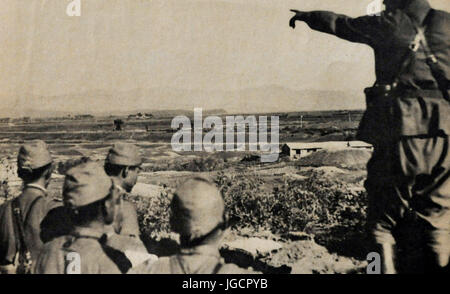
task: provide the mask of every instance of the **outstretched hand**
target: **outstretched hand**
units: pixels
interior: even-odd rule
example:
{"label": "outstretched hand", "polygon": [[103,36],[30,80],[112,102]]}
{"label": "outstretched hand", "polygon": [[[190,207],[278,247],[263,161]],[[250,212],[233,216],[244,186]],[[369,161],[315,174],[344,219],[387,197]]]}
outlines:
{"label": "outstretched hand", "polygon": [[291,18],[289,22],[289,26],[295,29],[295,22],[303,20],[303,18],[304,12],[298,10],[292,9],[290,11],[295,13],[295,15]]}

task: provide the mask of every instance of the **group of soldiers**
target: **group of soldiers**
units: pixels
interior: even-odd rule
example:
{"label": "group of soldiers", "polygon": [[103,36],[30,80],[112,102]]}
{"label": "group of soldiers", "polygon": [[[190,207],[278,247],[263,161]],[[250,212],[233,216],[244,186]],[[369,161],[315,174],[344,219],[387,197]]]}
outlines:
{"label": "group of soldiers", "polygon": [[109,151],[103,164],[87,157],[80,160],[66,171],[62,192],[62,201],[47,197],[47,189],[50,183],[54,166],[52,157],[45,142],[40,140],[35,140],[24,144],[19,148],[17,173],[23,181],[23,190],[21,195],[3,204],[0,210],[0,270],[4,273],[74,274],[165,273],[205,274],[212,273],[252,273],[251,271],[224,262],[219,253],[219,248],[226,226],[223,198],[215,185],[206,179],[197,177],[188,180],[179,187],[171,202],[171,228],[180,235],[180,252],[173,256],[160,258],[149,253],[141,240],[136,208],[132,203],[124,199],[125,194],[130,192],[136,183],[142,162],[137,145],[117,142]]}

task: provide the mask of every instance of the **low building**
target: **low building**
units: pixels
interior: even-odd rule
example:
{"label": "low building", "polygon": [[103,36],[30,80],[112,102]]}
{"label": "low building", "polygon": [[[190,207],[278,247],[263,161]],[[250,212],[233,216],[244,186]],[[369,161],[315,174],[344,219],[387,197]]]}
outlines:
{"label": "low building", "polygon": [[153,115],[149,113],[138,113],[136,114],[132,114],[128,115],[128,120],[134,119],[139,120],[153,118]]}
{"label": "low building", "polygon": [[78,115],[75,115],[74,119],[77,120],[87,120],[94,119],[94,116],[89,114],[82,114]]}
{"label": "low building", "polygon": [[314,152],[321,150],[340,150],[350,148],[367,149],[371,150],[373,148],[372,145],[362,141],[329,141],[327,142],[313,142],[291,143],[285,143],[281,148],[281,153],[288,156],[293,159],[297,159],[308,155]]}

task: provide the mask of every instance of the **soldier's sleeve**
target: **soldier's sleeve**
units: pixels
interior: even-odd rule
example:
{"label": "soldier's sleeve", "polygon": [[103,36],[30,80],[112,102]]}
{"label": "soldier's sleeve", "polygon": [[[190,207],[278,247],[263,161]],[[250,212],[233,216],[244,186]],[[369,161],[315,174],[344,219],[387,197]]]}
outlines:
{"label": "soldier's sleeve", "polygon": [[65,269],[64,256],[62,252],[58,248],[58,247],[53,244],[47,244],[42,250],[39,255],[33,267],[33,274],[65,274]]}
{"label": "soldier's sleeve", "polygon": [[107,238],[106,245],[114,249],[123,252],[121,253],[125,253],[125,251],[129,251],[142,252],[147,253],[147,250],[145,246],[141,240],[137,237],[132,237],[124,235],[120,235],[115,233],[110,233]]}
{"label": "soldier's sleeve", "polygon": [[28,211],[27,221],[25,225],[26,240],[28,240],[27,244],[29,248],[28,249],[31,253],[32,259],[36,259],[39,252],[42,248],[44,243],[42,242],[40,234],[40,226],[41,222],[44,218],[47,212],[47,204],[48,204],[46,199],[42,197],[42,198],[38,199],[29,212]]}
{"label": "soldier's sleeve", "polygon": [[130,202],[125,200],[122,205],[122,221],[120,234],[123,235],[131,236],[135,237],[139,237],[140,233],[138,221],[138,217],[136,209],[134,205]]}
{"label": "soldier's sleeve", "polygon": [[16,246],[17,242],[14,227],[14,216],[12,211],[11,202],[7,202],[2,206],[0,206],[0,261],[4,264],[13,263],[16,252]]}
{"label": "soldier's sleeve", "polygon": [[311,29],[326,33],[331,34],[348,41],[367,44],[373,46],[382,41],[386,33],[393,24],[393,20],[387,15],[383,13],[379,16],[363,16],[356,18],[349,17],[344,15],[326,11],[312,11],[305,14],[302,20],[306,22]]}

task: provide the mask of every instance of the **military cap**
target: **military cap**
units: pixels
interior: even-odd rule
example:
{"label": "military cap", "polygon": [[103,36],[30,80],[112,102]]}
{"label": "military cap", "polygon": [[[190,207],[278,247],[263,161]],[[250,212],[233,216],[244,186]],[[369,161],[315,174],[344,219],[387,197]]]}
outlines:
{"label": "military cap", "polygon": [[34,140],[24,144],[20,147],[17,160],[19,169],[30,170],[36,169],[45,166],[53,162],[51,155],[45,142],[41,140]]}
{"label": "military cap", "polygon": [[139,149],[136,145],[127,143],[115,143],[109,151],[106,160],[109,164],[128,166],[138,166],[142,163],[142,159],[139,153]]}
{"label": "military cap", "polygon": [[203,178],[198,177],[187,180],[179,187],[175,193],[171,204],[172,212],[171,225],[173,230],[183,236],[190,236],[191,240],[201,237],[209,233],[219,225],[224,222],[224,201],[220,192],[214,184]]}
{"label": "military cap", "polygon": [[103,199],[110,194],[113,184],[111,178],[107,176],[102,166],[98,163],[92,160],[88,160],[72,168],[67,171],[63,188],[63,201],[66,206],[75,208],[87,205]]}

